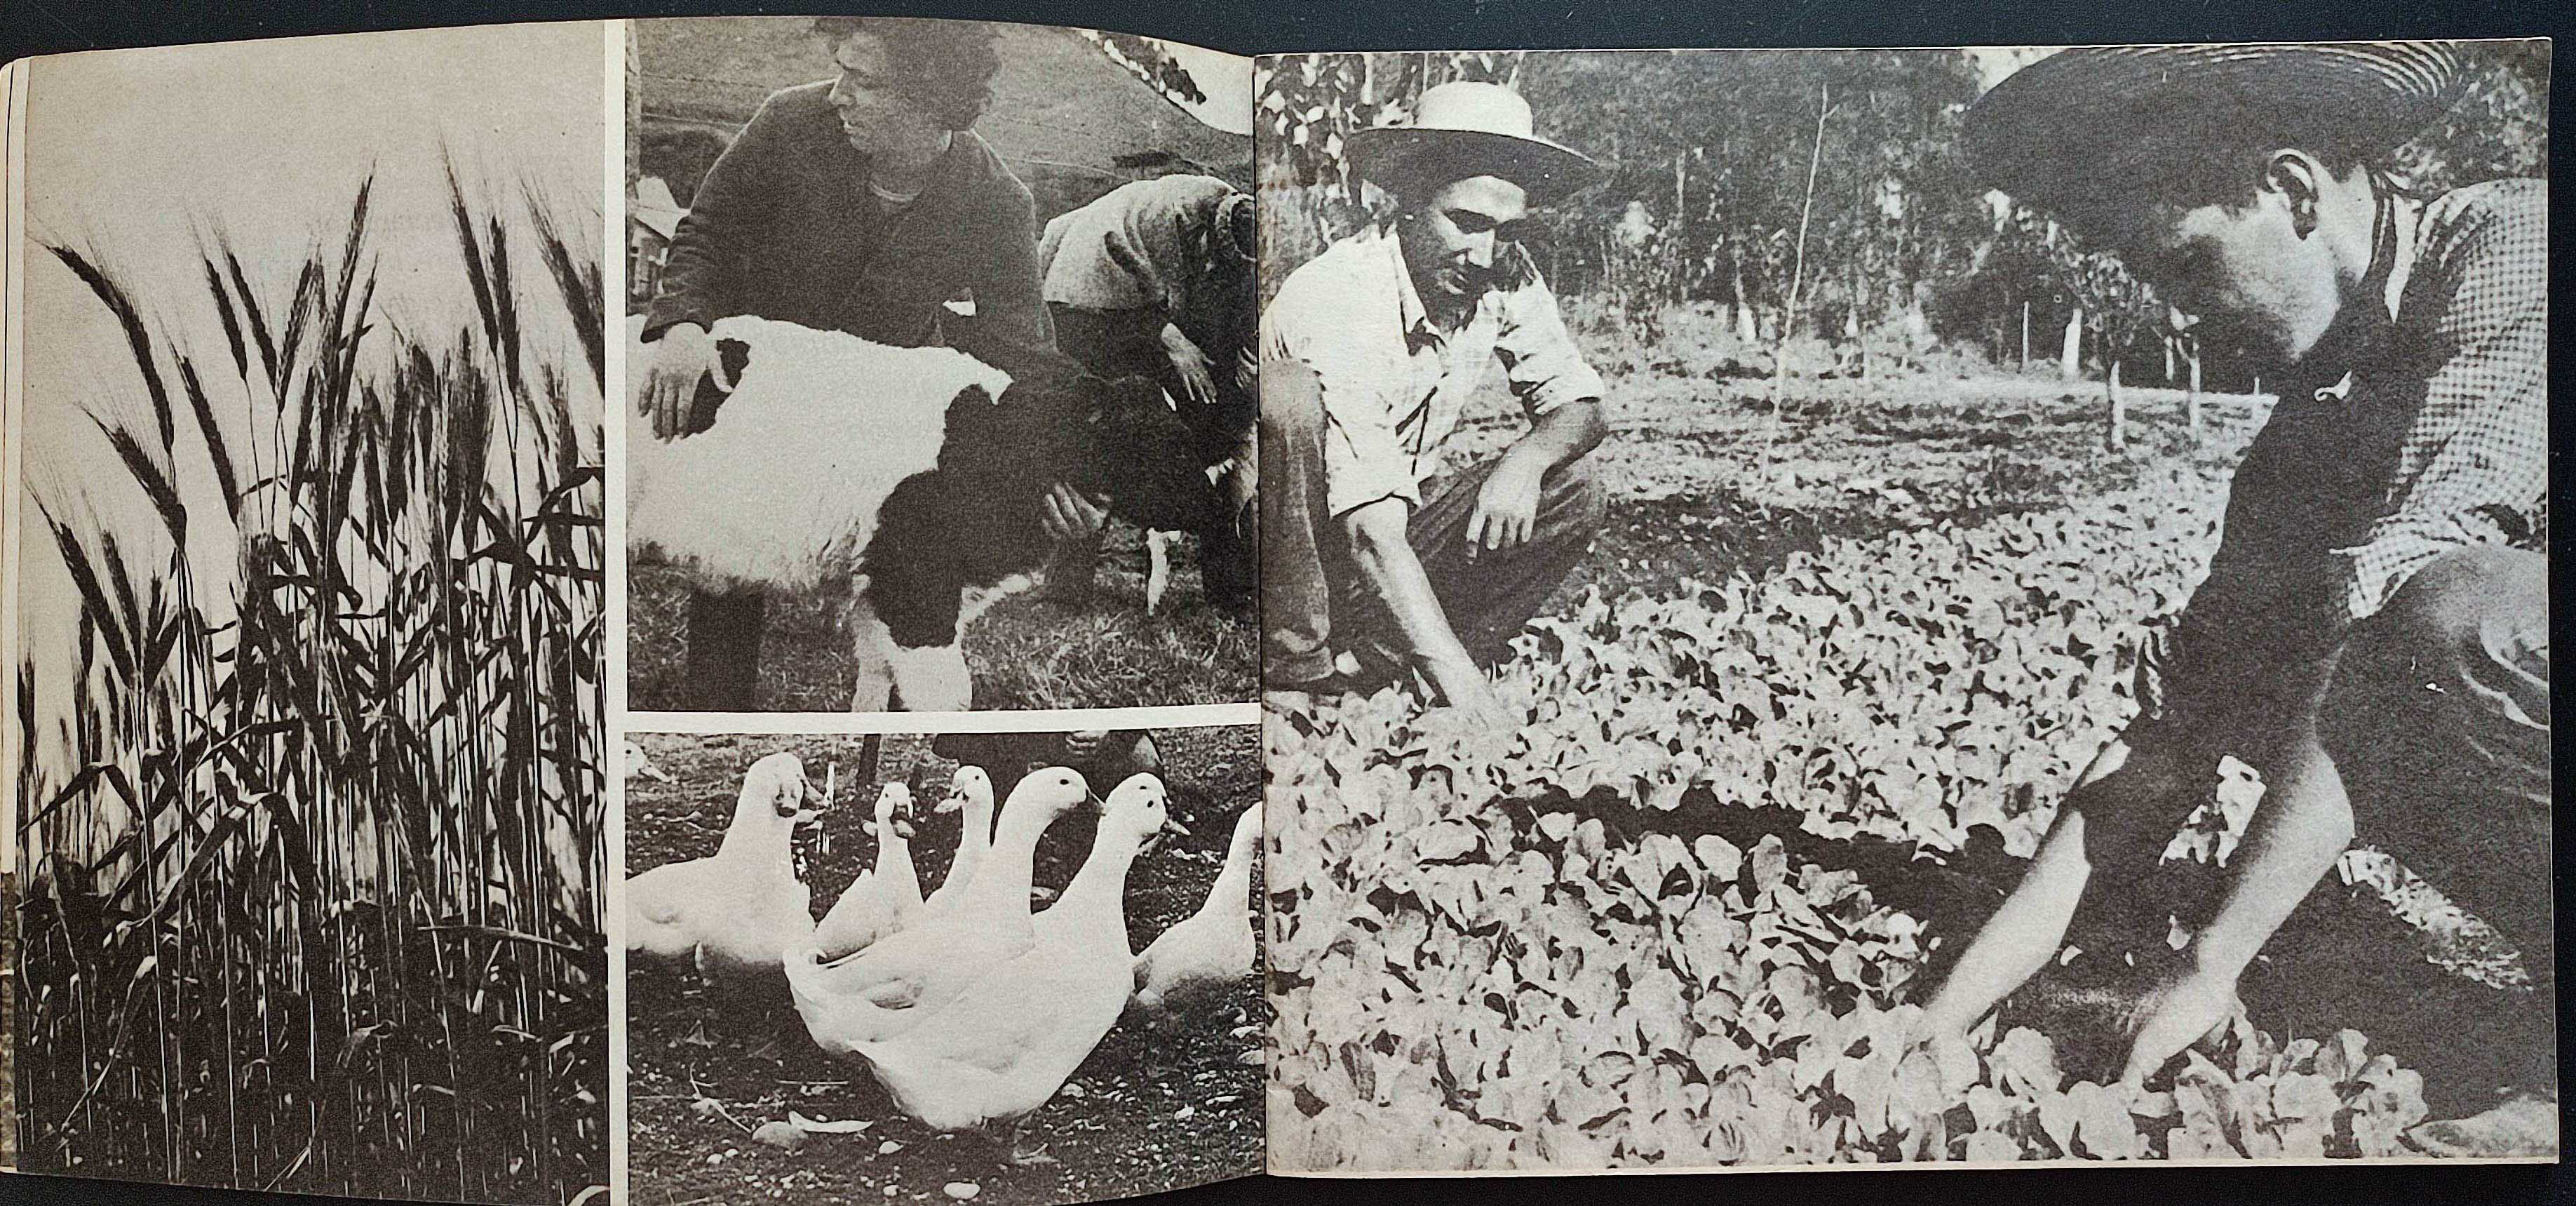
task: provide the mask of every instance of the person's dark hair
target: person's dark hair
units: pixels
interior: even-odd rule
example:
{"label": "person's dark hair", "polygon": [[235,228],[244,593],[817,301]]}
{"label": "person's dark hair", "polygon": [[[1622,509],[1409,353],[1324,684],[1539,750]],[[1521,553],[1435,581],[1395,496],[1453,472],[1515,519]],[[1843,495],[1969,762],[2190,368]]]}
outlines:
{"label": "person's dark hair", "polygon": [[966,130],[989,109],[993,98],[992,82],[999,72],[998,31],[986,22],[918,18],[834,16],[815,19],[811,31],[832,46],[863,32],[883,39],[887,59],[902,76],[898,87],[950,130]]}
{"label": "person's dark hair", "polygon": [[1399,209],[1409,209],[1426,203],[1443,188],[1474,173],[1463,168],[1453,159],[1434,148],[1425,148],[1386,163],[1378,171],[1375,183],[1390,195]]}
{"label": "person's dark hair", "polygon": [[[2151,171],[2152,182],[2145,191],[2149,199],[2185,210],[2218,204],[2239,212],[2254,204],[2272,155],[2282,148],[2255,140],[2170,156]],[[2356,169],[2374,165],[2366,158],[2347,149],[2299,147],[2315,157],[2339,180]]]}

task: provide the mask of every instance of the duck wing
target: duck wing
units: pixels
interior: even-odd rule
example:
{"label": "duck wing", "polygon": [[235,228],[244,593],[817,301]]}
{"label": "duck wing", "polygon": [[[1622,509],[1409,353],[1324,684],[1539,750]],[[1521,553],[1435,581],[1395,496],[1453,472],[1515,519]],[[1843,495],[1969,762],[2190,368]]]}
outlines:
{"label": "duck wing", "polygon": [[654,867],[626,881],[627,948],[674,958],[691,950],[699,941],[693,919],[707,911],[705,860],[694,860]]}

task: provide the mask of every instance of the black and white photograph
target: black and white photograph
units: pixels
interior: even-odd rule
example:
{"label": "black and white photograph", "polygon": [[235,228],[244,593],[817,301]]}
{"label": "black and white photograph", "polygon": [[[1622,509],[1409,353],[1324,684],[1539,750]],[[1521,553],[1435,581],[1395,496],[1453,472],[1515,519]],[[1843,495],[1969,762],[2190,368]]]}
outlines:
{"label": "black and white photograph", "polygon": [[626,474],[627,707],[640,712],[912,712],[1247,703],[1255,697],[1253,480],[1255,252],[1249,59],[1119,33],[936,19],[777,16],[632,22]]}
{"label": "black and white photograph", "polygon": [[609,1183],[602,428],[610,42],[599,25],[533,25],[52,56],[32,62],[25,139],[24,330],[14,581],[19,662],[11,668],[18,866],[12,992],[19,1168],[32,1172],[255,1190],[545,1205],[602,1199]]}
{"label": "black and white photograph", "polygon": [[1261,753],[1254,725],[1146,729],[799,736],[633,734],[626,751],[627,1189],[635,1201],[1077,1201],[1145,1194],[1262,1171],[1261,1046],[1266,1014],[1257,977]]}
{"label": "black and white photograph", "polygon": [[1817,51],[1466,52],[1263,56],[1256,67],[1263,303],[1258,360],[1271,1060],[1266,1112],[1275,1172],[1344,1173],[2044,1161],[2554,1160],[2558,1156],[2545,531],[2548,43],[2534,41]]}

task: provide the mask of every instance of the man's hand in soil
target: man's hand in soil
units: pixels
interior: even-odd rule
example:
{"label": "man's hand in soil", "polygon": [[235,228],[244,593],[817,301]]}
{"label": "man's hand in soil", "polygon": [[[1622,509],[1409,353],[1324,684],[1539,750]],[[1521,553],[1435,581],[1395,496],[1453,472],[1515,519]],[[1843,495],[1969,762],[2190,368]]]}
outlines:
{"label": "man's hand in soil", "polygon": [[1481,726],[1496,728],[1513,727],[1515,722],[1502,706],[1490,683],[1471,659],[1440,659],[1425,665],[1424,672],[1441,695],[1446,706],[1456,709]]}
{"label": "man's hand in soil", "polygon": [[2161,982],[2130,1011],[2129,1027],[2134,1036],[2131,1051],[2122,1075],[2124,1082],[2140,1083],[2193,1043],[2224,1024],[2241,1010],[2233,976],[2205,969],[2195,961]]}

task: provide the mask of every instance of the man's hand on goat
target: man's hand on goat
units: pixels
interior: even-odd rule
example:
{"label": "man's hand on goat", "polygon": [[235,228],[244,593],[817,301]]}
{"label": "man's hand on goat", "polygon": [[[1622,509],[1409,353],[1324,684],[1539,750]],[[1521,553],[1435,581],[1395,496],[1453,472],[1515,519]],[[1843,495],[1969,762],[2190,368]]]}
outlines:
{"label": "man's hand on goat", "polygon": [[685,322],[668,327],[657,340],[638,403],[639,414],[650,419],[655,437],[666,442],[691,434],[692,410],[699,380],[712,376],[720,389],[731,390],[733,383],[723,379],[723,364],[708,329],[695,323]]}
{"label": "man's hand on goat", "polygon": [[1183,394],[1182,401],[1202,406],[1212,404],[1216,396],[1216,386],[1212,368],[1204,352],[1174,325],[1166,324],[1161,334],[1161,340],[1168,358],[1179,378]]}
{"label": "man's hand on goat", "polygon": [[1059,542],[1096,536],[1105,524],[1108,499],[1104,496],[1087,496],[1067,483],[1058,482],[1049,491],[1043,503],[1045,529],[1051,540]]}

